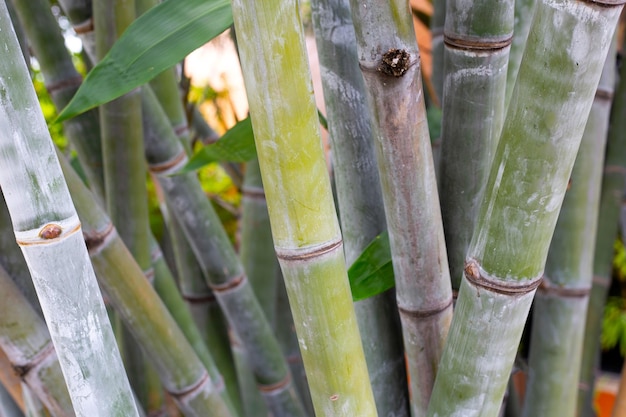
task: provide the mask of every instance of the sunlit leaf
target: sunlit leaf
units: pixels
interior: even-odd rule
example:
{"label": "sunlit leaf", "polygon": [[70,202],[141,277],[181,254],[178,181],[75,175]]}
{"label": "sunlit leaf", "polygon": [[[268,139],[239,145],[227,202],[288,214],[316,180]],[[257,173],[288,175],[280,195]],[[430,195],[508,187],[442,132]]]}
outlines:
{"label": "sunlit leaf", "polygon": [[59,116],[56,121],[65,120],[118,97],[149,81],[157,75],[181,61],[188,54],[226,30],[233,22],[230,0],[167,0],[144,14],[134,22],[128,28],[100,63],[90,71],[82,85],[72,100]]}

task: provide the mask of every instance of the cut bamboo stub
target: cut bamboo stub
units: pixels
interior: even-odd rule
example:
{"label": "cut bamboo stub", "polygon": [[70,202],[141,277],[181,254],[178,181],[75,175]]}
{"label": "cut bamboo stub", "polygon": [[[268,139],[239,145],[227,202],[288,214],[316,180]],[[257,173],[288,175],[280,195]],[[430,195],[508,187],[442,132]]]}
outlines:
{"label": "cut bamboo stub", "polygon": [[524,281],[520,285],[519,281],[506,281],[490,275],[482,269],[478,261],[474,259],[467,259],[464,270],[466,279],[477,287],[482,288],[497,293],[508,295],[523,295],[535,290],[539,287],[543,279],[543,275],[529,280]]}

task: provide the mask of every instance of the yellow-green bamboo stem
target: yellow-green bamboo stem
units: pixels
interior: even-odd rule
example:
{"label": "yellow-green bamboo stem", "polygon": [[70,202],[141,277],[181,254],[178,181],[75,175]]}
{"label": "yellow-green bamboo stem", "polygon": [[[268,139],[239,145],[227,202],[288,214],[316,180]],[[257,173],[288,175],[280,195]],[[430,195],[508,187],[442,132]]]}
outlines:
{"label": "yellow-green bamboo stem", "polygon": [[237,36],[247,41],[239,44],[239,48],[260,166],[267,200],[275,248],[283,272],[316,415],[353,416],[376,416],[376,411],[348,283],[340,233],[319,133],[317,110],[314,103],[312,86],[297,1],[258,2],[249,0],[235,0],[232,5]]}
{"label": "yellow-green bamboo stem", "polygon": [[15,36],[11,26],[4,1],[0,5],[0,43],[5,51],[5,59],[0,61],[0,113],[2,164],[5,168],[0,174],[0,180],[11,216],[17,240],[21,247],[32,276],[65,377],[76,414],[80,416],[133,416],[137,413],[102,300],[81,234],[81,227],[60,169],[51,140]]}
{"label": "yellow-green bamboo stem", "polygon": [[494,417],[498,414],[531,302],[542,277],[549,246],[574,162],[611,40],[622,6],[613,2],[599,4],[570,0],[545,0],[538,3],[515,87],[488,181],[477,224],[470,246],[453,321],[438,373],[428,413],[430,417],[441,416]]}
{"label": "yellow-green bamboo stem", "polygon": [[533,14],[536,0],[515,0],[515,14],[513,35],[509,55],[509,60],[507,70],[506,92],[505,99],[505,108],[507,107],[511,97],[524,50]]}
{"label": "yellow-green bamboo stem", "polygon": [[426,412],[439,361],[452,315],[452,294],[433,162],[422,89],[419,52],[415,37],[412,18],[407,1],[399,0],[388,2],[368,1],[364,3],[353,0],[351,4],[357,40],[358,53],[370,104],[375,142],[396,284],[396,297],[401,320],[410,384],[411,411],[414,417],[423,416]]}
{"label": "yellow-green bamboo stem", "polygon": [[527,384],[523,417],[558,415],[565,417],[576,415],[578,383],[580,371],[585,318],[593,273],[593,259],[597,228],[603,163],[615,73],[615,51],[613,47],[606,60],[603,74],[587,122],[570,180],[570,186],[565,196],[547,258],[543,283],[539,288],[535,299],[529,358],[529,379]]}
{"label": "yellow-green bamboo stem", "polygon": [[439,170],[440,200],[453,290],[458,291],[462,277],[465,258],[471,237],[504,118],[507,66],[513,31],[515,0],[498,1],[492,0],[452,0],[447,4],[444,34],[444,75],[441,159]]}
{"label": "yellow-green bamboo stem", "polygon": [[[321,73],[333,159],[333,170],[347,265],[352,264],[370,242],[386,228],[380,181],[375,161],[374,141],[366,92],[357,57],[356,38],[350,14],[349,0],[315,0],[311,2],[312,17],[321,69]],[[404,356],[399,318],[395,304],[395,291],[390,291],[355,303],[355,308],[374,396],[379,415],[408,416],[410,412]]]}

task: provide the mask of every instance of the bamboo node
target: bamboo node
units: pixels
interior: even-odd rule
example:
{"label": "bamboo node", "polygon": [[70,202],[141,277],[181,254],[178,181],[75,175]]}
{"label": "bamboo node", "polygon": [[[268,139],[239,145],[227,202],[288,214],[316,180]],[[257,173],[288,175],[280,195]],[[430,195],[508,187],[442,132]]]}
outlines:
{"label": "bamboo node", "polygon": [[62,80],[58,82],[46,85],[46,89],[50,95],[59,90],[62,90],[66,88],[77,87],[81,85],[83,80],[82,76],[78,75],[77,76]]}
{"label": "bamboo node", "polygon": [[290,385],[291,381],[291,376],[289,371],[284,378],[278,382],[271,384],[258,384],[258,388],[262,393],[266,394],[270,394],[284,389]]}
{"label": "bamboo node", "polygon": [[295,249],[289,249],[275,248],[276,254],[279,260],[288,261],[302,261],[318,257],[334,251],[342,246],[343,241],[340,237],[338,240],[324,244]]}
{"label": "bamboo node", "polygon": [[495,51],[503,49],[511,45],[513,38],[513,34],[507,35],[503,38],[497,39],[489,39],[485,40],[464,36],[457,34],[452,34],[444,32],[444,44],[450,48],[459,49],[470,51]]}
{"label": "bamboo node", "polygon": [[79,35],[91,32],[94,30],[94,25],[93,20],[94,19],[90,18],[79,24],[73,25],[73,28],[75,32]]}
{"label": "bamboo node", "polygon": [[54,346],[50,340],[44,347],[44,348],[35,354],[30,360],[27,364],[20,365],[16,364],[12,364],[12,367],[19,378],[25,379],[27,375],[32,369],[36,368],[39,364],[43,363],[46,358],[55,353]]}
{"label": "bamboo node", "polygon": [[411,55],[404,49],[390,48],[383,56],[377,69],[378,71],[390,76],[399,77],[403,76],[407,71],[410,66],[410,61]]}
{"label": "bamboo node", "polygon": [[558,285],[553,284],[545,275],[543,279],[537,290],[546,295],[552,295],[561,297],[572,298],[579,298],[588,296],[591,290],[590,286],[579,288],[575,288],[565,287]]}
{"label": "bamboo node", "polygon": [[95,231],[90,233],[86,232],[83,233],[83,237],[87,248],[89,253],[92,255],[98,252],[102,248],[104,244],[107,239],[115,234],[115,229],[112,223],[108,223],[105,228],[101,231]]}
{"label": "bamboo node", "polygon": [[226,291],[235,289],[243,285],[247,280],[245,273],[231,279],[225,283],[219,284],[209,284],[210,289],[215,293],[223,293]]}
{"label": "bamboo node", "polygon": [[175,173],[181,169],[188,161],[188,157],[186,153],[183,148],[179,154],[168,160],[163,162],[149,164],[149,170],[156,175],[166,176]]}
{"label": "bamboo node", "polygon": [[337,401],[339,399],[339,395],[338,394],[334,394],[329,397],[330,401]]}
{"label": "bamboo node", "polygon": [[193,397],[193,394],[197,393],[203,388],[205,384],[211,381],[208,373],[205,370],[200,379],[194,383],[186,387],[184,387],[178,390],[167,390],[170,395],[175,398],[182,402],[185,397]]}
{"label": "bamboo node", "polygon": [[40,238],[48,240],[53,239],[59,237],[62,233],[63,231],[60,225],[54,224],[51,223],[44,226],[41,230],[39,234]]}
{"label": "bamboo node", "polygon": [[406,315],[411,316],[415,318],[425,318],[437,315],[447,310],[453,303],[453,299],[452,297],[448,299],[433,307],[425,309],[417,310],[411,310],[398,306],[399,313]]}
{"label": "bamboo node", "polygon": [[507,281],[491,276],[483,270],[477,260],[471,258],[465,261],[464,275],[468,282],[477,287],[493,292],[505,295],[516,296],[521,296],[536,290],[542,281],[543,276],[536,277],[522,283]]}

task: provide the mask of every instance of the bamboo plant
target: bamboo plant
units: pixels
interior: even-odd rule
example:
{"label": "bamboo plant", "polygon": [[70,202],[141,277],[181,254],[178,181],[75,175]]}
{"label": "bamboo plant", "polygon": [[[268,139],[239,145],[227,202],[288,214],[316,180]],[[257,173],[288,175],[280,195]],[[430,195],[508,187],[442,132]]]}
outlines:
{"label": "bamboo plant", "polygon": [[[270,217],[275,248],[282,269],[316,415],[355,416],[376,416],[376,411],[348,284],[341,237],[332,197],[330,183],[320,139],[317,113],[314,102],[299,12],[295,1],[258,2],[237,0],[232,3],[236,31],[239,38],[248,40],[239,44],[239,49],[257,150]],[[272,110],[277,104],[281,111]]]}
{"label": "bamboo plant", "polygon": [[576,413],[579,374],[580,370],[584,327],[589,293],[592,284],[593,260],[604,155],[615,72],[615,52],[613,48],[608,55],[602,77],[590,112],[570,179],[570,185],[564,199],[548,254],[543,281],[535,298],[529,357],[529,377],[525,395],[524,416],[557,415],[574,417]]}
{"label": "bamboo plant", "polygon": [[244,345],[259,388],[270,410],[277,416],[303,414],[302,406],[294,391],[288,369],[275,338],[248,281],[242,266],[217,216],[205,195],[196,176],[192,173],[178,173],[187,161],[185,149],[178,140],[153,92],[147,87],[143,87],[144,127],[148,167],[158,180],[172,214],[177,217],[202,269],[208,284],[220,304],[230,325]]}
{"label": "bamboo plant", "polygon": [[60,169],[19,45],[12,28],[4,0],[0,5],[0,41],[4,46],[6,56],[0,64],[0,125],[4,127],[0,136],[3,166],[11,168],[2,170],[0,179],[14,227],[16,238],[21,247],[30,270],[65,378],[76,414],[80,416],[134,416],[137,412],[93,271],[81,233],[81,227]]}
{"label": "bamboo plant", "polygon": [[[499,411],[522,332],[535,291],[541,281],[549,246],[577,151],[617,20],[622,7],[613,3],[603,4],[601,8],[594,3],[560,1],[539,1],[500,140],[489,177],[477,224],[469,249],[453,322],[441,362],[428,412],[428,416],[497,416]],[[472,346],[472,355],[467,355],[467,346]]]}
{"label": "bamboo plant", "polygon": [[375,146],[380,175],[395,278],[397,304],[401,320],[410,381],[411,411],[415,417],[425,415],[444,342],[452,316],[452,295],[432,157],[421,83],[419,54],[407,1],[398,0],[390,2],[351,2],[359,58],[371,111]]}
{"label": "bamboo plant", "polygon": [[[313,27],[315,31],[318,54],[322,70],[321,74],[333,160],[333,171],[347,265],[351,265],[371,241],[385,229],[385,216],[378,172],[376,168],[373,137],[364,83],[358,64],[355,35],[348,0],[315,0],[311,2]],[[409,412],[404,357],[399,319],[395,305],[395,295],[392,290],[354,303],[374,397],[379,415],[409,416]]]}
{"label": "bamboo plant", "polygon": [[611,281],[614,251],[614,244],[618,230],[618,222],[623,194],[626,184],[626,142],[623,137],[624,126],[626,115],[626,67],[622,65],[620,72],[620,81],[617,88],[611,111],[611,122],[609,127],[599,209],[597,237],[594,251],[593,268],[593,278],[587,311],[579,385],[578,404],[578,412],[581,417],[594,416],[593,404],[596,370],[600,348],[600,339],[602,319],[607,296]]}
{"label": "bamboo plant", "polygon": [[468,4],[463,0],[456,0],[447,3],[444,33],[444,62],[443,117],[441,133],[441,157],[439,171],[440,198],[445,237],[453,289],[457,292],[462,278],[465,258],[492,161],[502,125],[505,111],[504,103],[507,77],[507,66],[514,25],[514,0],[501,1],[475,0],[468,12],[463,12]]}

